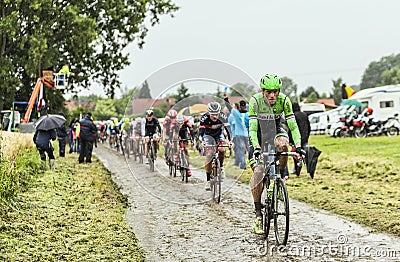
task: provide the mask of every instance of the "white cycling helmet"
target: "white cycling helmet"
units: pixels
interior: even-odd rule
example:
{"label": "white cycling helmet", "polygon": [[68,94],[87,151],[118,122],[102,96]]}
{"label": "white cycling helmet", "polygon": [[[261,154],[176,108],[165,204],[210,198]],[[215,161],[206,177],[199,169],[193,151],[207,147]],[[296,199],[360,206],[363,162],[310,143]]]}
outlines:
{"label": "white cycling helmet", "polygon": [[216,114],[220,113],[221,109],[221,105],[217,102],[210,102],[210,104],[209,102],[207,106],[208,108],[208,112],[211,114]]}
{"label": "white cycling helmet", "polygon": [[178,114],[176,119],[179,124],[182,124],[184,122],[184,118],[183,114]]}

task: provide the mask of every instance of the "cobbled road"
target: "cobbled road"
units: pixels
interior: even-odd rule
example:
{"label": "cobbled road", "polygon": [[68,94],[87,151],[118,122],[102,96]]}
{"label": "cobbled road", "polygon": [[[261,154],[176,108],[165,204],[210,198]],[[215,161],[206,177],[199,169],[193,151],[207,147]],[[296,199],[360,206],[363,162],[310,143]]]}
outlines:
{"label": "cobbled road", "polygon": [[126,219],[146,253],[146,261],[400,261],[400,239],[383,234],[370,233],[368,229],[343,218],[311,207],[295,200],[290,199],[290,228],[288,245],[284,248],[277,247],[272,231],[267,241],[251,232],[254,217],[250,187],[227,177],[223,183],[223,196],[220,204],[213,202],[210,193],[204,190],[205,177],[203,169],[192,169],[193,175],[187,184],[182,182],[179,177],[169,177],[167,164],[161,158],[157,159],[154,172],[150,173],[148,165],[135,162],[133,158],[127,159],[121,154],[103,145],[99,145],[93,152],[112,173],[112,178],[129,201],[130,207],[126,215]]}

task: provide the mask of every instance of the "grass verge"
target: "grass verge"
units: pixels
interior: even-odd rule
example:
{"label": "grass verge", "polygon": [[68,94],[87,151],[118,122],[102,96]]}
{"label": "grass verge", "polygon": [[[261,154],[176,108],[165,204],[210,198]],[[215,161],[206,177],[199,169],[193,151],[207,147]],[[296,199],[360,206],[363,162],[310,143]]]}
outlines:
{"label": "grass verge", "polygon": [[[56,170],[42,172],[28,182],[27,190],[19,194],[19,201],[18,208],[7,212],[0,217],[0,260],[5,261],[144,261],[144,255],[135,236],[124,220],[127,207],[127,201],[120,193],[116,185],[112,182],[110,173],[106,170],[98,159],[94,158],[91,164],[78,164],[77,155],[73,154],[66,157],[56,159]],[[40,158],[37,151],[34,157]]]}

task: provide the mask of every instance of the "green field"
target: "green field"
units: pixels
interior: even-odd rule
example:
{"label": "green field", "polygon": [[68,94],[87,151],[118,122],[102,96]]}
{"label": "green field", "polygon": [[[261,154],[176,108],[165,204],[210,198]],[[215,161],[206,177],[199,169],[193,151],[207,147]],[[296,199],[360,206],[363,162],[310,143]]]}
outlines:
{"label": "green field", "polygon": [[327,136],[311,136],[309,145],[314,145],[323,152],[319,159],[315,176],[313,180],[303,171],[300,177],[293,177],[288,184],[290,197],[303,201],[313,206],[346,216],[359,223],[367,225],[378,231],[383,231],[400,236],[400,192],[400,151],[398,146],[400,142],[400,137],[370,137],[362,139],[351,138],[337,139]]}

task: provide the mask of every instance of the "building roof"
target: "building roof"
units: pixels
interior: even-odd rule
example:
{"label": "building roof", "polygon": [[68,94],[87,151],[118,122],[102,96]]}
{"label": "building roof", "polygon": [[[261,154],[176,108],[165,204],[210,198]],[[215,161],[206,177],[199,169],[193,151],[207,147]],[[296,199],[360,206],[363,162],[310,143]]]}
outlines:
{"label": "building roof", "polygon": [[71,101],[67,101],[63,103],[65,104],[64,105],[67,109],[72,110],[74,108],[79,106],[82,107],[86,108],[90,110],[94,110],[95,106],[95,102],[89,102]]}

